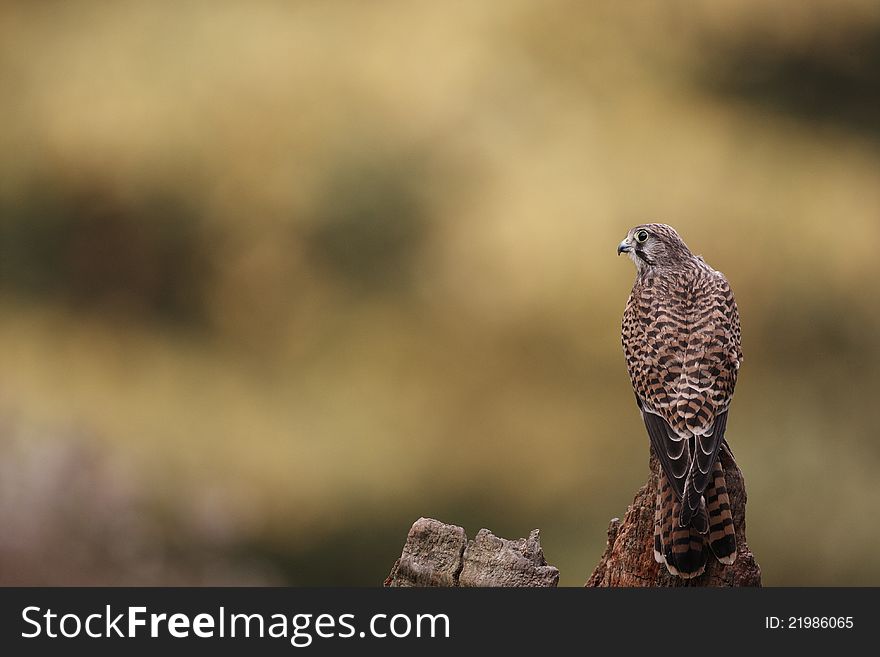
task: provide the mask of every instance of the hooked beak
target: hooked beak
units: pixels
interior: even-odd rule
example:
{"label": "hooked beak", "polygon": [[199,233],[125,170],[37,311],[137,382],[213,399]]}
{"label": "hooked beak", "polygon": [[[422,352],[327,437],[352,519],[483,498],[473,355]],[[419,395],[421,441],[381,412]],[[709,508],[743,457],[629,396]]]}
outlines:
{"label": "hooked beak", "polygon": [[632,250],[632,246],[625,240],[618,245],[617,250],[617,254],[626,253],[630,252]]}

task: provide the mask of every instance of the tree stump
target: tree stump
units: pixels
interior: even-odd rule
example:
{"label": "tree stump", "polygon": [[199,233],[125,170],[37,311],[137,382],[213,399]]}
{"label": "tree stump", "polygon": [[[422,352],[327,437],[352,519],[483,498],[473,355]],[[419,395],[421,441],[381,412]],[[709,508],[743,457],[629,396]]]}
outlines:
{"label": "tree stump", "polygon": [[746,491],[742,474],[728,449],[722,449],[720,458],[724,471],[736,533],[737,559],[733,564],[727,566],[719,562],[709,553],[705,573],[688,581],[668,573],[666,566],[655,561],[653,555],[654,516],[658,481],[659,463],[652,452],[650,460],[651,475],[646,483],[637,493],[632,504],[628,508],[622,522],[616,517],[609,524],[606,549],[585,586],[590,587],[667,587],[690,586],[726,587],[739,586],[761,586],[761,571],[746,541],[745,524]]}
{"label": "tree stump", "polygon": [[473,541],[469,542],[463,528],[428,518],[419,518],[410,530],[400,558],[396,562],[384,583],[385,587],[418,587],[434,586],[457,587],[554,587],[558,585],[559,569],[546,563],[540,541],[540,532],[535,528],[527,538],[509,540],[497,537],[486,529],[481,529]]}

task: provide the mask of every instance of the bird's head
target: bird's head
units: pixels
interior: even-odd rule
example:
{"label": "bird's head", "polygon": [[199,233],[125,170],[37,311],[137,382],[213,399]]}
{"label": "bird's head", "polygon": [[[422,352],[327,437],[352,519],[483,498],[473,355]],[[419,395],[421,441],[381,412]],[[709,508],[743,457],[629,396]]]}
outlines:
{"label": "bird's head", "polygon": [[617,247],[617,254],[627,253],[635,263],[639,272],[660,267],[673,267],[681,264],[693,258],[692,254],[674,228],[666,224],[652,223],[635,226],[628,233],[626,237]]}

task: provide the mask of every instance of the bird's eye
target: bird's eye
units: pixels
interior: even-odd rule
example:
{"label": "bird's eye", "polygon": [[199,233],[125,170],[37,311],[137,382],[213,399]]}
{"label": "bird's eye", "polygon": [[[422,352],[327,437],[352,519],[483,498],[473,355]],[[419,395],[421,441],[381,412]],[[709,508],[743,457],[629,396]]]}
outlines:
{"label": "bird's eye", "polygon": [[649,235],[648,231],[644,230],[640,230],[636,233],[635,238],[638,243],[643,243],[647,240]]}

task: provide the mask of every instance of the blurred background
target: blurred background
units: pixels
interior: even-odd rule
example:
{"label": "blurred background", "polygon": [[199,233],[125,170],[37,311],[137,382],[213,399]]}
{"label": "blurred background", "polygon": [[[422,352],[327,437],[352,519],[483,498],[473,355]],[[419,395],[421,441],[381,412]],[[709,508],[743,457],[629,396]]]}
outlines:
{"label": "blurred background", "polygon": [[647,474],[648,440],[634,403],[619,343],[620,317],[635,274],[632,263],[614,252],[630,226],[652,220],[670,223],[731,282],[740,305],[745,358],[727,435],[748,483],[748,537],[769,585],[880,585],[879,526],[871,520],[880,496],[880,443],[872,409],[880,376],[880,5],[870,0],[689,2],[374,2],[305,0],[297,2],[2,2],[0,14],[0,582],[7,584],[382,584],[415,518],[428,516],[515,539],[540,526],[547,560],[561,568],[562,585],[582,585],[602,552],[609,518],[622,515]]}

